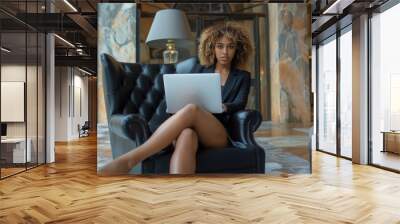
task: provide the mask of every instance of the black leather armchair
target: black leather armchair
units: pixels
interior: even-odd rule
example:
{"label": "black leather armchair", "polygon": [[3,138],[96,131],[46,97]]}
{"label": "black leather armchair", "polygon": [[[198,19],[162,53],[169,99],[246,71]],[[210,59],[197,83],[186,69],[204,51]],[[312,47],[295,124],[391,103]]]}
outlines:
{"label": "black leather armchair", "polygon": [[[190,73],[194,67],[198,63],[196,58],[191,58],[174,65],[123,63],[116,61],[111,55],[101,54],[101,60],[104,71],[103,81],[107,116],[109,124],[111,146],[113,158],[116,158],[146,141],[162,122],[168,118],[164,96],[163,83],[163,74],[172,73]],[[255,142],[253,134],[260,125],[262,118],[260,112],[253,110],[244,110],[236,113],[232,116],[229,122],[228,132],[235,143],[225,148],[219,149],[199,149],[197,154],[196,173],[265,173],[265,154],[263,149]],[[167,148],[143,161],[141,169],[143,174],[152,173],[169,173],[169,160],[173,152],[171,145]]]}
{"label": "black leather armchair", "polygon": [[84,137],[90,136],[89,135],[89,130],[90,128],[89,121],[85,121],[85,122],[81,127],[78,123],[78,133],[79,137],[78,135],[79,138]]}

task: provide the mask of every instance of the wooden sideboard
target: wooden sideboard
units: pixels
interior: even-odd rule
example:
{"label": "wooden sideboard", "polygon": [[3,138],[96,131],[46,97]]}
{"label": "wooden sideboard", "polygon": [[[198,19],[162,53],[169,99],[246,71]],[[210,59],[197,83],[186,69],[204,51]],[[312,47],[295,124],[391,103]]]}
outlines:
{"label": "wooden sideboard", "polygon": [[400,154],[400,131],[384,131],[383,134],[383,152],[390,152],[398,154]]}

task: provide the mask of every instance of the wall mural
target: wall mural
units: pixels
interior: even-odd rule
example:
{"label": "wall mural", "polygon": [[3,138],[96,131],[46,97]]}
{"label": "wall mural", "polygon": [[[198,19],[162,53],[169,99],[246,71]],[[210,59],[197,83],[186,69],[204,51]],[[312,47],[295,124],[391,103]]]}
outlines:
{"label": "wall mural", "polygon": [[311,43],[309,20],[310,19],[306,4],[276,4],[269,7],[270,15],[270,22],[271,30],[270,37],[271,55],[272,107],[272,121],[280,123],[294,123],[311,124],[311,107],[310,96],[311,77],[310,68],[310,41]]}

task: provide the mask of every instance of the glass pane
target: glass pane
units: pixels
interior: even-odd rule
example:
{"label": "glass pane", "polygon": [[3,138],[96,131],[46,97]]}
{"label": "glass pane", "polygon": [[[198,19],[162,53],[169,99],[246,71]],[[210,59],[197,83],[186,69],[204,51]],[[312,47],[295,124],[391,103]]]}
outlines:
{"label": "glass pane", "polygon": [[[27,137],[27,142],[28,146],[27,148],[32,153],[28,154],[31,158],[28,158],[27,167],[29,168],[37,166],[38,162],[38,137],[37,139],[38,131],[38,62],[39,64],[38,51],[39,39],[37,31],[29,28],[27,30],[27,66],[26,95]],[[32,24],[38,23],[38,16],[36,16],[39,10],[38,2],[27,2],[26,13],[27,11],[27,19],[30,20]]]}
{"label": "glass pane", "polygon": [[318,51],[318,120],[318,149],[332,153],[336,153],[336,40],[334,36],[332,40],[325,44],[319,46]]}
{"label": "glass pane", "polygon": [[351,30],[347,32],[340,37],[340,69],[341,67],[340,76],[340,109],[341,131],[341,145],[340,147],[341,151],[341,155],[347,157],[352,158],[352,34]]}
{"label": "glass pane", "polygon": [[37,145],[38,157],[37,155],[38,160],[38,164],[42,164],[45,163],[45,68],[45,61],[46,57],[45,50],[45,34],[40,33],[38,37],[39,39],[38,44],[38,75],[37,79],[38,85],[38,106],[37,104],[38,110],[38,141]]}
{"label": "glass pane", "polygon": [[37,65],[38,61],[38,52],[37,45],[38,37],[36,32],[28,32],[27,35],[28,50],[27,75],[27,83],[26,81],[27,89],[26,101],[27,105],[27,134],[28,150],[30,147],[30,157],[27,164],[28,168],[32,167],[37,165],[37,131],[38,133],[37,126],[38,128],[37,120],[38,122],[37,115],[37,97],[38,99],[37,92],[37,79],[38,69]]}
{"label": "glass pane", "polygon": [[26,83],[26,32],[22,32],[18,33],[1,33],[1,47],[8,50],[1,50],[2,57],[1,66],[1,121],[4,129],[2,135],[1,145],[2,177],[8,176],[25,170],[25,162],[30,160],[31,151],[26,139],[25,99]]}
{"label": "glass pane", "polygon": [[[7,23],[0,23],[2,55],[1,62],[1,85],[2,101],[1,105],[2,137],[0,163],[2,178],[9,175],[22,171],[28,168],[36,166],[38,162],[44,163],[44,145],[45,112],[44,108],[45,90],[44,80],[45,48],[45,35],[39,33],[31,27],[22,22],[26,20],[32,24],[36,24],[38,18],[35,14],[44,12],[45,0],[40,1],[9,1],[5,2],[1,1],[0,6],[15,15],[19,20],[0,13],[0,17]],[[37,137],[40,131],[41,137]],[[38,151],[40,147],[40,154]]]}
{"label": "glass pane", "polygon": [[400,64],[398,60],[398,53],[400,50],[400,46],[398,43],[400,36],[399,30],[392,27],[397,27],[400,20],[400,4],[399,4],[382,13],[375,15],[372,19],[372,38],[372,78],[371,83],[372,87],[371,112],[371,119],[372,123],[371,127],[372,139],[372,163],[400,171],[400,123],[399,102],[398,97],[400,94]]}

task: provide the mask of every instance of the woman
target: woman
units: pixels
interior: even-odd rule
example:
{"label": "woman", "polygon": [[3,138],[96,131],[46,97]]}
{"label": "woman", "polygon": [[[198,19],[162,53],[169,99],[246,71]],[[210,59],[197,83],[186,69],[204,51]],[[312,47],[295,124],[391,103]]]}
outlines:
{"label": "woman", "polygon": [[172,143],[174,144],[174,151],[170,161],[170,174],[191,174],[195,173],[196,161],[196,154],[199,143],[208,148],[221,148],[226,147],[229,143],[230,139],[226,130],[226,126],[230,114],[245,108],[250,86],[250,73],[237,68],[246,64],[252,51],[252,47],[248,35],[242,29],[235,25],[231,24],[219,24],[207,28],[201,35],[199,47],[199,57],[201,65],[194,69],[193,72],[214,73],[221,73],[221,79],[223,110],[223,114],[212,114],[193,104],[189,104],[163,122],[147,141],[135,149],[119,157],[103,167],[100,171],[103,174],[126,174],[137,164],[141,161],[158,152]]}

